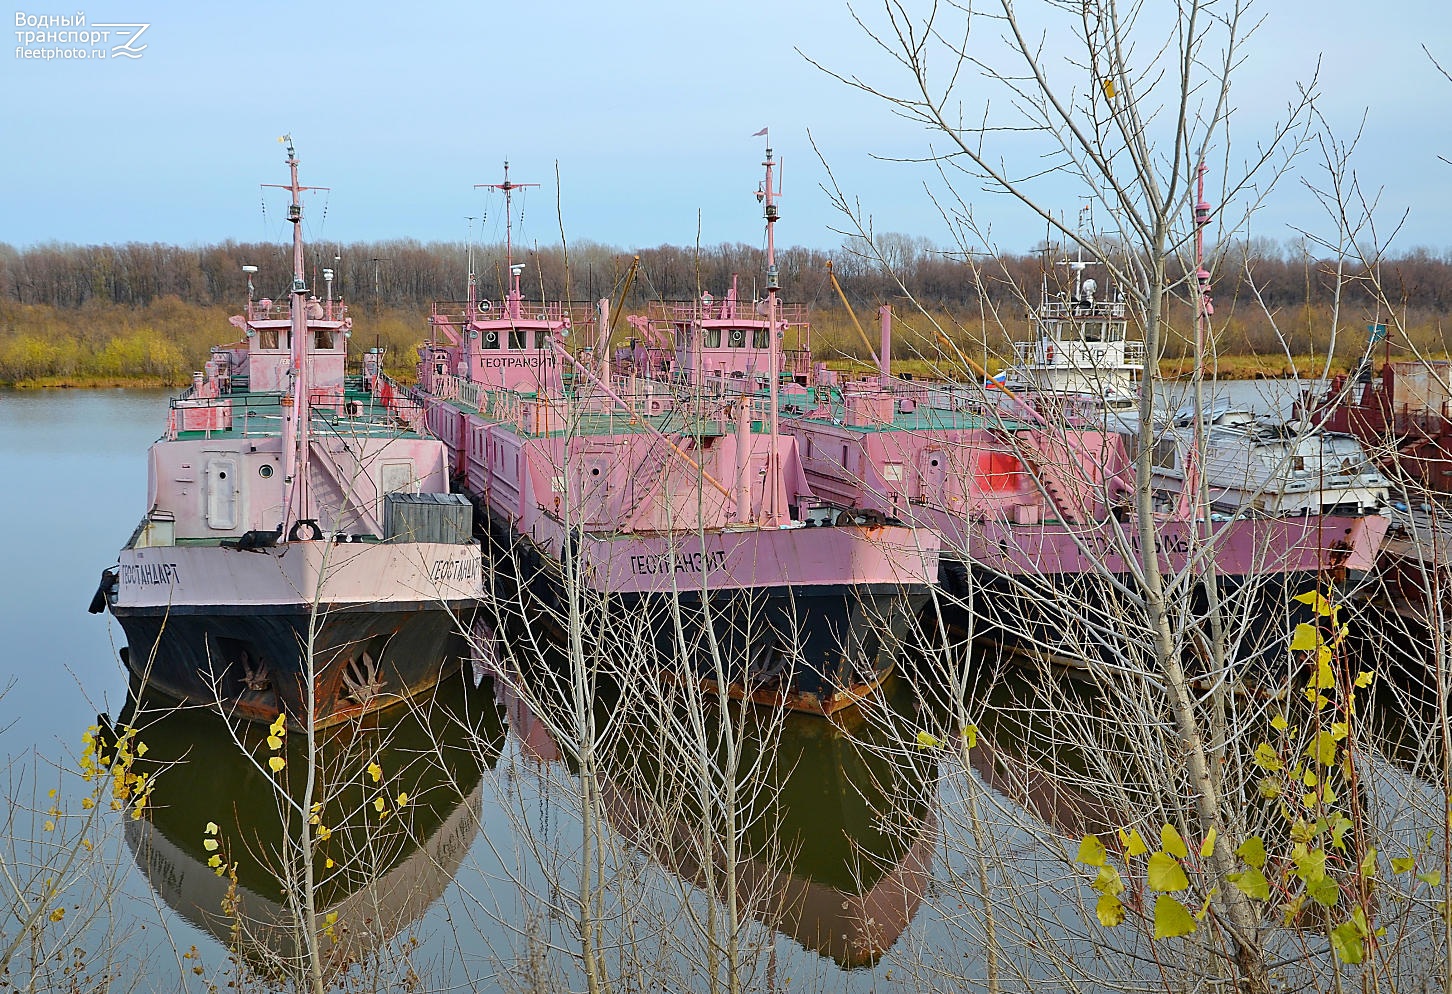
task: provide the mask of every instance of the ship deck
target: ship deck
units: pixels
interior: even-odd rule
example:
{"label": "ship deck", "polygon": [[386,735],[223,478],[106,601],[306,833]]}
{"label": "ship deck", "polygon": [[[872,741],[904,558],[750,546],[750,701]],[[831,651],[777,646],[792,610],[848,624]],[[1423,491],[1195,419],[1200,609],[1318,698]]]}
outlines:
{"label": "ship deck", "polygon": [[[398,415],[376,396],[364,389],[361,381],[350,377],[339,400],[337,394],[315,399],[310,427],[314,433],[331,434],[362,438],[423,438],[428,437]],[[243,377],[240,390],[236,379],[231,392],[208,398],[174,397],[171,406],[172,414],[231,408],[231,426],[217,428],[177,429],[171,437],[180,440],[206,439],[220,434],[241,437],[268,437],[280,435],[283,427],[284,392],[252,392],[247,388]],[[399,403],[412,404],[399,396]]]}

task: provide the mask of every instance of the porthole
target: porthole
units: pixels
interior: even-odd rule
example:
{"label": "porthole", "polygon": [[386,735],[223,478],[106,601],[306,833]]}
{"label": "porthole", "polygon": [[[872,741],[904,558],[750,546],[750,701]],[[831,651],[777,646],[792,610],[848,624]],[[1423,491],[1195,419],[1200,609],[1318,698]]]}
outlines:
{"label": "porthole", "polygon": [[274,472],[274,467],[270,464],[264,464],[260,465],[258,470],[259,476],[265,479],[270,478]]}

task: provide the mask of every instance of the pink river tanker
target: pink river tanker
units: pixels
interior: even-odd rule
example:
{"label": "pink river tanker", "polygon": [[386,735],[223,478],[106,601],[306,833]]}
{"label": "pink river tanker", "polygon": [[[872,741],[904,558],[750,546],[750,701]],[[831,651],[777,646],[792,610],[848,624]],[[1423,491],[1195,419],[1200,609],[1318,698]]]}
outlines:
{"label": "pink river tanker", "polygon": [[[893,637],[921,607],[938,573],[936,533],[902,524],[837,522],[809,486],[795,438],[779,431],[774,416],[743,398],[688,393],[614,373],[608,357],[609,302],[588,314],[557,303],[528,303],[511,255],[507,291],[498,304],[479,299],[472,272],[466,301],[435,305],[429,342],[421,347],[417,397],[430,431],[445,441],[454,459],[456,483],[471,499],[497,551],[508,559],[520,595],[562,621],[576,592],[592,612],[585,627],[638,632],[659,669],[729,684],[730,692],[811,711],[833,712],[881,680],[892,664]],[[599,347],[572,354],[565,346],[568,335],[595,333]],[[768,326],[778,324],[774,287],[765,302]],[[515,189],[506,169],[505,182],[492,185],[508,198]]]}
{"label": "pink river tanker", "polygon": [[287,304],[249,298],[246,313],[230,319],[244,339],[215,349],[190,389],[171,402],[165,434],[150,447],[146,514],[103,580],[91,610],[110,608],[128,637],[128,668],[143,685],[189,702],[215,705],[242,718],[269,722],[282,713],[293,723],[329,724],[398,701],[431,686],[468,652],[459,633],[484,590],[480,546],[473,538],[468,503],[449,493],[445,445],[422,431],[422,412],[382,375],[377,352],[367,356],[363,378],[344,374],[352,321],[332,298],[330,270],[326,301],[310,294],[305,280],[298,161],[288,141],[294,269]]}

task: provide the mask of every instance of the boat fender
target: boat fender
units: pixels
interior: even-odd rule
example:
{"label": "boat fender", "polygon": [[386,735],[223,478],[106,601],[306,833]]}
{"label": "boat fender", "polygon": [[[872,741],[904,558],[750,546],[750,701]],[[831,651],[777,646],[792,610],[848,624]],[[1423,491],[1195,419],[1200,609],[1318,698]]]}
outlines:
{"label": "boat fender", "polygon": [[98,614],[104,612],[107,602],[107,595],[115,586],[119,578],[118,570],[109,568],[102,572],[98,587],[88,609],[90,614]]}
{"label": "boat fender", "polygon": [[322,529],[314,519],[299,519],[290,529],[287,537],[289,542],[296,541],[315,541],[323,537]]}

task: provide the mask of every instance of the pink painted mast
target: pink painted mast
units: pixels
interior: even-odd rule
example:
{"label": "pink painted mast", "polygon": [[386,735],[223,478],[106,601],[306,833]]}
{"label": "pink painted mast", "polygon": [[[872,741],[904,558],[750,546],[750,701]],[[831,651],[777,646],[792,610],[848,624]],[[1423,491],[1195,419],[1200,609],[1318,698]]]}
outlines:
{"label": "pink painted mast", "polygon": [[310,393],[307,378],[307,291],[301,223],[303,211],[300,196],[303,191],[328,188],[300,186],[298,178],[298,162],[290,134],[279,139],[287,145],[290,185],[262,184],[266,186],[289,190],[292,196],[287,218],[293,225],[293,278],[290,296],[290,358],[291,394],[283,399],[284,415],[282,442],[284,486],[283,533],[291,538],[290,526],[309,518],[308,467],[310,444]]}
{"label": "pink painted mast", "polygon": [[764,162],[765,172],[764,187],[757,190],[757,199],[764,203],[764,214],[766,222],[766,275],[769,371],[768,431],[774,443],[768,448],[766,490],[763,506],[763,523],[772,526],[781,526],[785,521],[777,500],[781,470],[776,444],[779,434],[779,381],[778,306],[779,276],[774,253],[774,225],[779,218],[779,210],[776,204],[777,192],[773,187],[774,159],[768,136]]}
{"label": "pink painted mast", "polygon": [[506,236],[506,259],[510,274],[510,282],[506,305],[506,317],[512,320],[519,320],[522,316],[522,294],[520,288],[520,278],[524,266],[517,267],[513,264],[512,253],[512,194],[514,190],[540,186],[536,183],[514,183],[509,178],[509,164],[507,159],[504,163],[504,179],[501,183],[489,184],[476,184],[475,188],[484,188],[502,191],[505,196]]}

